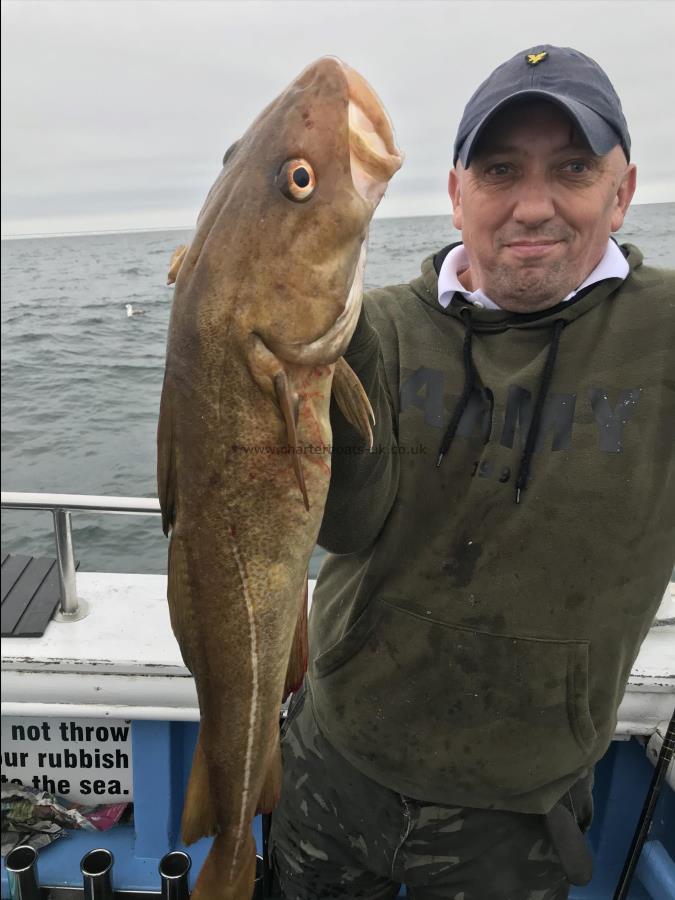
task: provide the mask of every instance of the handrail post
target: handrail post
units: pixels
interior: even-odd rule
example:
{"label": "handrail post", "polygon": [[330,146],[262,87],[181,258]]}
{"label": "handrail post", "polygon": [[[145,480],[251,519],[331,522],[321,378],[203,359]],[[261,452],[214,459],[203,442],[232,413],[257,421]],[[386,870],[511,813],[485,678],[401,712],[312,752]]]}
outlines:
{"label": "handrail post", "polygon": [[61,596],[60,609],[55,617],[58,621],[67,622],[78,621],[86,616],[88,611],[85,604],[78,600],[76,585],[76,574],[71,523],[71,514],[69,510],[62,508],[54,508],[53,514],[57,561]]}

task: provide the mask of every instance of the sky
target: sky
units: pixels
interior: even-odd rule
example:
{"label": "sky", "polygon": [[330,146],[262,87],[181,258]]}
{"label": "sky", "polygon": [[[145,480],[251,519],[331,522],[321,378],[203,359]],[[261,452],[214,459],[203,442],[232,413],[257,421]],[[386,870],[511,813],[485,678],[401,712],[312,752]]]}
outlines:
{"label": "sky", "polygon": [[277,96],[307,64],[327,53],[342,58],[366,77],[387,107],[406,160],[375,215],[386,217],[448,214],[447,178],[455,132],[467,99],[492,69],[518,52],[540,43],[575,47],[600,62],[620,95],[633,140],[633,159],[638,165],[637,203],[675,201],[673,87],[675,80],[675,2],[671,0],[531,0],[477,0],[470,2],[411,0],[274,0],[270,2],[219,0],[6,0],[2,4],[2,235],[181,227],[192,228],[226,150],[270,100]]}

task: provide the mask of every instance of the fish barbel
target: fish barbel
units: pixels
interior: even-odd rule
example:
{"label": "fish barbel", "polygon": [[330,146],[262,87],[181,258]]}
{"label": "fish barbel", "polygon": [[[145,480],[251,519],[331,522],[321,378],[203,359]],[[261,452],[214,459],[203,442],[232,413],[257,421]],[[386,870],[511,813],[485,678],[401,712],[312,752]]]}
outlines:
{"label": "fish barbel", "polygon": [[359,381],[342,358],[360,313],[368,225],[389,181],[402,162],[387,113],[365,80],[342,61],[327,56],[311,65],[257,117],[248,130],[225,154],[223,167],[199,214],[194,240],[174,253],[168,279],[175,284],[158,430],[158,486],[165,533],[169,534],[168,599],[172,626],[186,664],[194,676],[202,720],[183,811],[182,832],[186,844],[211,834],[216,836],[193,891],[193,900],[251,900],[255,871],[255,845],[250,824],[257,811],[269,811],[277,802],[282,781],[278,723],[281,700],[301,682],[306,664],[306,585],[308,562],[317,537],[329,484],[331,433],[329,415],[331,389],[344,415],[372,445],[372,410]]}

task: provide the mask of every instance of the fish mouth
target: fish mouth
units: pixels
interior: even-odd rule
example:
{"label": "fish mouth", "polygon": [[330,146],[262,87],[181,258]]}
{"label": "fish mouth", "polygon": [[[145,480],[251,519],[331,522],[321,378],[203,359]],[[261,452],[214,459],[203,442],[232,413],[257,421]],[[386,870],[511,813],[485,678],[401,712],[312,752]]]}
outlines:
{"label": "fish mouth", "polygon": [[325,365],[333,363],[344,354],[355,329],[361,309],[366,253],[366,241],[364,241],[361,248],[350,290],[343,310],[327,332],[309,343],[283,343],[267,339],[266,344],[273,353],[286,362],[303,365]]}
{"label": "fish mouth", "polygon": [[388,182],[403,163],[403,155],[396,145],[392,123],[383,105],[375,92],[361,75],[341,60],[337,60],[346,78],[349,96],[348,114],[350,159],[352,179],[357,192],[374,207],[379,203],[386,189]]}

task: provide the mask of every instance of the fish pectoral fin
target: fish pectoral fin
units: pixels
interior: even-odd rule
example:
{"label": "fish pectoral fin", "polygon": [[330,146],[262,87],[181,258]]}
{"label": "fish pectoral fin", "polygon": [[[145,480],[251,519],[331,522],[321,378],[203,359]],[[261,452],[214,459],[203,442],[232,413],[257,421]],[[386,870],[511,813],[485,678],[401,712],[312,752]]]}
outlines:
{"label": "fish pectoral fin", "polygon": [[282,702],[292,693],[297,691],[300,687],[307,669],[308,655],[308,582],[305,577],[304,595],[302,599],[290,654],[286,676]]}
{"label": "fish pectoral fin", "polygon": [[170,261],[170,265],[167,277],[167,285],[171,285],[175,282],[188,249],[188,245],[180,245],[173,253]]}
{"label": "fish pectoral fin", "polygon": [[332,385],[333,394],[340,410],[349,423],[361,434],[368,444],[369,450],[373,449],[373,436],[372,427],[375,423],[375,417],[368,397],[358,377],[342,356],[336,362]]}
{"label": "fish pectoral fin", "polygon": [[277,399],[285,421],[288,443],[293,450],[292,457],[295,474],[304,502],[305,508],[308,512],[310,507],[299,451],[296,428],[298,411],[298,403],[297,396],[293,395],[285,371],[281,371],[274,377],[274,385]]}
{"label": "fish pectoral fin", "polygon": [[287,374],[281,362],[265,345],[257,335],[252,335],[252,341],[248,355],[249,368],[256,381],[264,391],[268,391],[270,383],[285,423],[288,444],[292,449],[292,462],[296,478],[302,495],[305,508],[308,512],[310,506],[300,456],[297,434],[298,408],[298,397],[292,390]]}

